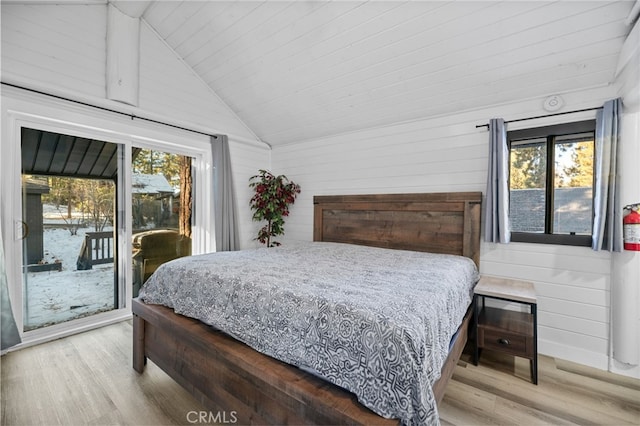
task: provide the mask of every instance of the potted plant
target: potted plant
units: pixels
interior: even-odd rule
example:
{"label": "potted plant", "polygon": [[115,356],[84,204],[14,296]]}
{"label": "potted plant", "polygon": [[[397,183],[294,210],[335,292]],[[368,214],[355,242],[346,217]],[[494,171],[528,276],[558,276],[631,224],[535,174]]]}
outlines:
{"label": "potted plant", "polygon": [[289,205],[293,204],[296,197],[301,191],[299,185],[291,181],[284,175],[275,176],[270,172],[266,170],[259,170],[259,174],[251,177],[249,186],[254,189],[254,194],[250,201],[250,205],[253,212],[253,221],[267,221],[267,224],[262,227],[258,232],[257,240],[268,247],[272,247],[282,245],[278,242],[271,239],[273,237],[284,234],[284,217],[289,216]]}

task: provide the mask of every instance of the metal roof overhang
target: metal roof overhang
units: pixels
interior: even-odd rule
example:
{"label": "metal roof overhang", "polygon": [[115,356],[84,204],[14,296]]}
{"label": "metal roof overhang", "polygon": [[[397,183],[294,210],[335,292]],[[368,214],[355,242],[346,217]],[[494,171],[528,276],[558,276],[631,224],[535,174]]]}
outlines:
{"label": "metal roof overhang", "polygon": [[[23,127],[21,131],[22,157],[22,173],[26,174],[114,180],[117,178],[118,166],[118,144],[104,141],[79,137]],[[133,148],[133,159],[141,149]]]}

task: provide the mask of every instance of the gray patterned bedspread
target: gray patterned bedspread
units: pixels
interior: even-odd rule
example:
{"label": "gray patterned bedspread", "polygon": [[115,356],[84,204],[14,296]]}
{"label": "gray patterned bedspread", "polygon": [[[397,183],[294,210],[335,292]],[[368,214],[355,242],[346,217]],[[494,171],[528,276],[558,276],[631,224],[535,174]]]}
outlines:
{"label": "gray patterned bedspread", "polygon": [[471,301],[472,290],[478,278],[475,264],[465,257],[376,248],[336,243],[307,242],[278,247],[207,254],[178,259],[162,265],[141,289],[140,297],[143,302],[171,307],[179,314],[198,319],[223,331],[263,353],[288,363],[313,372],[321,377],[354,393],[360,402],[382,416],[401,419],[404,424],[438,424],[439,420],[432,387],[448,354],[449,344]]}

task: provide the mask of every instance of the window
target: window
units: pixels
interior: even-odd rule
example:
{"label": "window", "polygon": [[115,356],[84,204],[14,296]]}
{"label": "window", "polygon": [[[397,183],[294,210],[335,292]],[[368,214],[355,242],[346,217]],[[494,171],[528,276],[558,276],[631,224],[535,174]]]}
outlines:
{"label": "window", "polygon": [[559,125],[511,131],[507,135],[510,152],[510,209],[509,214],[512,231],[512,241],[588,246],[591,244],[591,237],[593,217],[593,201],[595,120],[591,120]]}

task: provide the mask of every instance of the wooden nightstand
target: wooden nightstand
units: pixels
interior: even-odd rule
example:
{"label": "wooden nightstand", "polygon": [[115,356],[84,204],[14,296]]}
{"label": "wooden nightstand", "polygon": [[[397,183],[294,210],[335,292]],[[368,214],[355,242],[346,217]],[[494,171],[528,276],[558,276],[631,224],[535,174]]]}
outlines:
{"label": "wooden nightstand", "polygon": [[[488,276],[482,276],[474,290],[474,314],[476,335],[474,357],[474,365],[478,364],[481,349],[484,348],[526,358],[530,360],[532,382],[537,385],[537,300],[532,282]],[[486,306],[484,301],[488,298],[529,305],[529,312],[521,312]]]}

